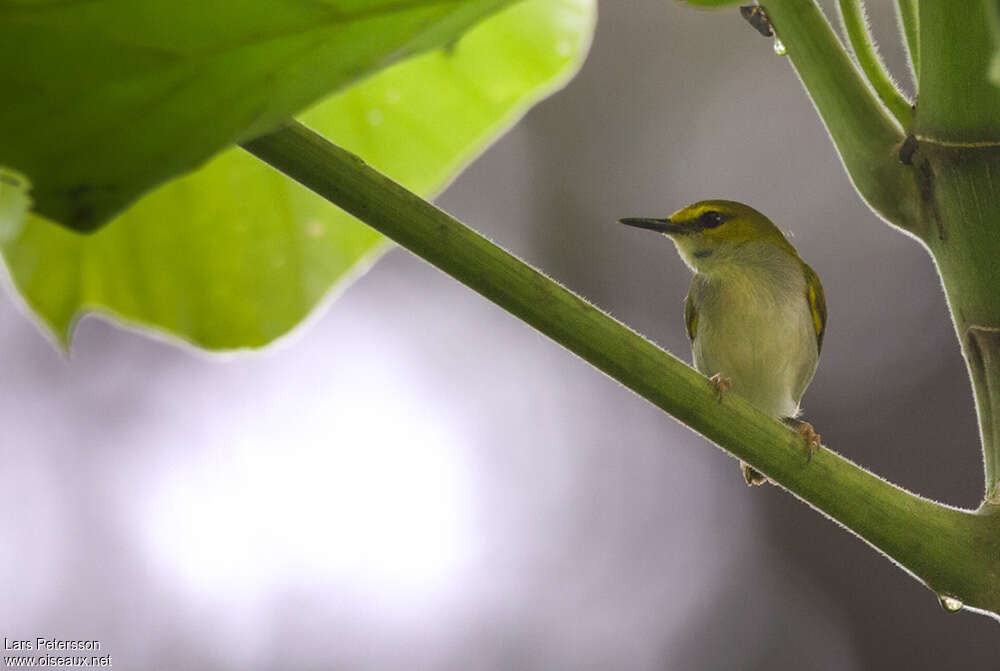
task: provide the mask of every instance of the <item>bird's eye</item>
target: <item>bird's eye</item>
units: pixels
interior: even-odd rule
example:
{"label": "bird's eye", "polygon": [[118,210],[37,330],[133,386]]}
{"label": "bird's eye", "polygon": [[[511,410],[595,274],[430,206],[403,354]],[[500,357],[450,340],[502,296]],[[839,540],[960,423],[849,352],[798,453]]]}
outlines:
{"label": "bird's eye", "polygon": [[708,229],[717,227],[724,223],[726,219],[724,215],[717,211],[707,211],[699,216],[698,220],[699,224],[702,229]]}

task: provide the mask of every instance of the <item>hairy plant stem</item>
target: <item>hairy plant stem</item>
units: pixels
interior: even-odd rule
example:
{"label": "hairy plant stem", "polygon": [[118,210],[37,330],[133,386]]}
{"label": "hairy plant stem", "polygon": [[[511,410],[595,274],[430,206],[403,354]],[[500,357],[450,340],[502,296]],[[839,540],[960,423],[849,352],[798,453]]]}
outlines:
{"label": "hairy plant stem", "polygon": [[919,9],[917,0],[896,0],[896,9],[911,69],[915,81],[919,81],[920,65],[919,24]]}
{"label": "hairy plant stem", "polygon": [[882,102],[892,113],[902,128],[908,128],[912,119],[911,103],[904,97],[891,77],[876,50],[867,25],[867,20],[860,0],[839,0],[838,5],[843,25],[857,62]]}
{"label": "hairy plant stem", "polygon": [[1000,261],[1000,185],[995,180],[1000,178],[1000,147],[960,147],[923,142],[918,144],[912,158],[914,174],[923,182],[922,202],[928,225],[922,229],[921,236],[934,256],[945,290],[954,323],[973,385],[981,434],[984,459],[986,503],[1000,503]]}
{"label": "hairy plant stem", "polygon": [[1000,88],[991,84],[988,70],[996,48],[991,28],[993,15],[986,2],[963,3],[959,12],[950,0],[921,0],[919,4],[920,94],[913,131],[920,141],[914,164],[919,179],[924,218],[928,221],[921,234],[936,260],[973,385],[982,440],[986,485],[985,506],[1000,504],[1000,304],[1000,105]]}
{"label": "hairy plant stem", "polygon": [[785,45],[787,55],[814,103],[839,153],[855,188],[869,206],[886,220],[909,231],[918,221],[917,189],[912,177],[898,159],[898,152],[905,139],[905,133],[897,120],[887,113],[861,72],[853,64],[818,5],[811,0],[767,0],[766,8],[775,31]]}
{"label": "hairy plant stem", "polygon": [[704,376],[448,215],[303,126],[294,123],[243,144],[243,148],[366,223],[529,324],[740,459],[772,478],[781,486],[854,533],[898,563],[937,593],[950,595],[977,609],[1000,613],[1000,516],[959,510],[931,502],[888,483],[826,448],[810,458],[803,440],[782,423],[764,415],[735,393],[720,401]]}
{"label": "hairy plant stem", "polygon": [[[767,9],[777,31],[787,47],[787,52],[826,125],[856,189],[879,215],[923,240],[932,253],[941,277],[974,389],[982,439],[986,485],[985,505],[1000,504],[1000,336],[1000,166],[1000,90],[988,82],[987,66],[994,49],[984,3],[968,3],[958,12],[949,0],[899,1],[898,8],[917,74],[920,94],[913,119],[905,118],[908,137],[902,142],[900,129],[891,127],[858,71],[852,67],[814,0],[768,0]],[[857,0],[839,0],[847,30],[875,90],[886,99],[890,82],[872,50],[865,66],[863,54],[870,45]]]}
{"label": "hairy plant stem", "polygon": [[[826,125],[857,191],[880,216],[922,239],[935,259],[972,382],[981,434],[985,476],[985,497],[979,512],[982,520],[1000,520],[1000,262],[1000,110],[1000,88],[990,85],[987,70],[994,49],[985,3],[966,3],[960,11],[948,0],[896,0],[920,95],[912,119],[893,109],[908,137],[900,143],[892,138],[874,103],[859,90],[860,73],[845,66],[845,57],[814,0],[768,0],[768,11],[794,65]],[[839,0],[850,39],[857,51],[865,52],[867,34],[856,0]],[[865,74],[890,108],[899,107],[886,86],[887,80],[872,51],[868,64],[859,52]],[[977,525],[970,542],[1000,557],[1000,529],[994,524]],[[968,579],[998,585],[997,559],[967,566]]]}
{"label": "hairy plant stem", "polygon": [[920,49],[919,96],[912,132],[922,138],[930,138],[940,142],[973,144],[1000,143],[1000,88],[991,84],[988,73],[995,49],[991,27],[991,16],[982,0],[956,3],[952,0],[919,0],[919,39]]}

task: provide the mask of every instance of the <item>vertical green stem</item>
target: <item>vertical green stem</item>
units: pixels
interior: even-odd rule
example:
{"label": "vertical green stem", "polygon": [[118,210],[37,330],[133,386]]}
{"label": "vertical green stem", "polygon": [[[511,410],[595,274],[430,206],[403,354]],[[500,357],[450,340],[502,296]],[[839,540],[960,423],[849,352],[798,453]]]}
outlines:
{"label": "vertical green stem", "polygon": [[920,46],[919,99],[914,120],[914,134],[921,138],[949,144],[965,144],[1000,143],[1000,88],[990,83],[988,71],[995,49],[990,17],[982,0],[919,0],[919,36]]}
{"label": "vertical green stem", "polygon": [[918,181],[924,220],[931,224],[923,229],[923,237],[935,257],[973,385],[982,440],[987,502],[996,502],[1000,485],[1000,337],[1000,175],[1000,88],[990,84],[986,70],[995,49],[986,2],[979,1],[956,3],[949,0],[919,0],[920,94],[913,130],[920,144],[911,161]]}
{"label": "vertical green stem", "polygon": [[971,326],[967,329],[964,347],[974,386],[983,445],[986,483],[986,503],[1000,506],[1000,328]]}
{"label": "vertical green stem", "polygon": [[993,52],[988,70],[988,75],[991,82],[994,86],[1000,86],[1000,0],[983,0],[986,15],[989,22],[990,31],[993,39]]}
{"label": "vertical green stem", "polygon": [[839,0],[838,5],[844,27],[856,59],[876,93],[904,129],[908,128],[912,119],[911,103],[904,97],[891,77],[876,50],[869,31],[861,0]]}
{"label": "vertical green stem", "polygon": [[925,216],[932,221],[923,237],[935,258],[973,385],[981,434],[985,473],[986,498],[995,503],[1000,492],[1000,261],[1000,147],[951,147],[922,142],[914,155],[914,168],[924,182],[921,190],[925,203]]}

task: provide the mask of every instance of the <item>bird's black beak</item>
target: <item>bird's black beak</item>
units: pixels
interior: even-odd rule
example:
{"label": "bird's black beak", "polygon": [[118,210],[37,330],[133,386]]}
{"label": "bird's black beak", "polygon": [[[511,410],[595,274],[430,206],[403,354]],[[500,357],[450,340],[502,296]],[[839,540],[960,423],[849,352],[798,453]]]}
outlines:
{"label": "bird's black beak", "polygon": [[629,226],[650,230],[666,234],[681,233],[686,229],[682,226],[672,222],[669,218],[643,218],[628,218],[618,219],[619,223]]}

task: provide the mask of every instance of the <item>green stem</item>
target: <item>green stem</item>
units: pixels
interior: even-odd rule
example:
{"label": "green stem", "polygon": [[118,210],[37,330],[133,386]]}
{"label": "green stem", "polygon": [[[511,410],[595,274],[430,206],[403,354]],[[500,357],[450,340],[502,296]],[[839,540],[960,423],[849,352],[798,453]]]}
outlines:
{"label": "green stem", "polygon": [[910,64],[914,77],[914,82],[919,81],[920,63],[919,18],[918,0],[897,0],[896,5],[898,18],[901,26]]}
{"label": "green stem", "polygon": [[1000,214],[1000,147],[987,146],[979,147],[950,146],[920,141],[912,157],[913,169],[923,180],[922,199],[929,226],[923,239],[934,256],[948,300],[951,314],[973,384],[981,433],[986,482],[986,501],[1000,504],[1000,290],[1000,229],[997,224]]}
{"label": "green stem", "polygon": [[984,10],[988,20],[993,42],[993,52],[987,72],[990,82],[995,86],[1000,86],[1000,0],[982,0],[984,4]]}
{"label": "green stem", "polygon": [[920,213],[916,207],[917,188],[912,176],[898,160],[898,151],[905,139],[902,127],[885,110],[862,75],[847,55],[829,23],[814,0],[767,0],[766,9],[776,32],[785,46],[789,57],[821,116],[829,132],[856,189],[869,205],[886,220],[909,230],[918,226]]}
{"label": "green stem", "polygon": [[875,49],[860,0],[839,0],[838,5],[845,30],[857,61],[879,98],[886,106],[904,129],[908,128],[912,119],[912,105],[902,94],[888,72]]}
{"label": "green stem", "polygon": [[969,326],[966,330],[966,336],[963,342],[963,349],[967,354],[967,361],[973,382],[984,454],[984,466],[986,482],[986,491],[985,500],[987,504],[1000,505],[1000,421],[1000,338],[1000,328],[992,327]]}
{"label": "green stem", "polygon": [[976,608],[1000,613],[1000,515],[962,511],[931,502],[890,484],[825,448],[810,459],[802,439],[780,422],[766,416],[734,393],[720,402],[704,376],[445,213],[366,165],[362,160],[297,123],[243,144],[245,149],[512,313],[660,408],[757,469],[900,564],[938,593],[951,595]]}
{"label": "green stem", "polygon": [[921,140],[949,144],[1000,144],[1000,88],[991,84],[988,73],[995,47],[991,27],[991,17],[984,2],[969,0],[957,3],[952,0],[919,0],[919,38],[921,53],[919,80],[920,96],[914,121],[914,132]]}
{"label": "green stem", "polygon": [[[963,3],[960,12],[951,0],[922,0],[918,3],[899,2],[902,19],[911,47],[917,42],[920,99],[913,121],[913,133],[903,146],[895,146],[889,123],[841,49],[816,4],[811,0],[769,0],[768,12],[816,106],[822,116],[860,195],[884,218],[922,238],[934,255],[973,384],[982,439],[986,480],[986,506],[1000,504],[1000,336],[1000,263],[1000,234],[997,227],[1000,194],[995,185],[1000,176],[1000,88],[989,85],[985,71],[993,48],[984,2]],[[846,23],[862,30],[863,18],[850,14],[852,3],[841,1]]]}

